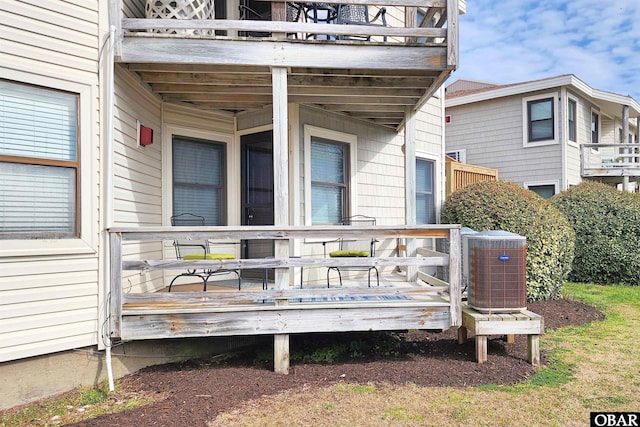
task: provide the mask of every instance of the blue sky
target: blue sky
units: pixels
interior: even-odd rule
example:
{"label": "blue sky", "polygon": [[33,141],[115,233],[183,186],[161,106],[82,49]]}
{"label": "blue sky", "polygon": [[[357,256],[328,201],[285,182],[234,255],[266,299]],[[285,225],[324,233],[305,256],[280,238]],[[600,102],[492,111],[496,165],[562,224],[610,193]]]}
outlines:
{"label": "blue sky", "polygon": [[448,79],[447,84],[461,78],[500,84],[513,83],[566,74],[573,74],[594,88],[624,95],[630,95],[640,102],[640,0],[467,0],[467,13],[460,16],[460,52],[459,69]]}

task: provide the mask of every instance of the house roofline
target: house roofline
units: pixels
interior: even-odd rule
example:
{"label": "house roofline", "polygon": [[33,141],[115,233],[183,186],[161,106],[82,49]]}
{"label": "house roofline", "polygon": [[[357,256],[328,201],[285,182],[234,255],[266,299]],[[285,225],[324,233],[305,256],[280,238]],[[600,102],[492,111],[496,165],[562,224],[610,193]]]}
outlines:
{"label": "house roofline", "polygon": [[624,105],[630,106],[630,115],[635,116],[640,116],[640,104],[634,98],[629,95],[622,95],[593,88],[573,74],[567,74],[548,78],[500,86],[491,88],[483,88],[470,91],[471,93],[464,95],[455,96],[455,93],[445,99],[445,108],[459,106],[489,100],[559,87],[565,86],[574,88],[592,99]]}

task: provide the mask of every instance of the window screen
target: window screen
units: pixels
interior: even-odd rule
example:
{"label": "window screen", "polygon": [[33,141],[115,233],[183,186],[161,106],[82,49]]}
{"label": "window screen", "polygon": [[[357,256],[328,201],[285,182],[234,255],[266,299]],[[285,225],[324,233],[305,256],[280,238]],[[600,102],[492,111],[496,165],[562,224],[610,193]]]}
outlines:
{"label": "window screen", "polygon": [[416,166],[416,222],[419,224],[434,224],[436,219],[435,211],[434,188],[434,162],[428,160],[418,159]]}
{"label": "window screen", "polygon": [[206,226],[226,225],[226,211],[225,170],[226,154],[225,145],[221,143],[175,136],[173,137],[173,215],[188,213],[204,217]]}
{"label": "window screen", "polygon": [[311,182],[312,224],[338,224],[342,218],[347,216],[347,186],[346,182],[347,172],[348,146],[337,143],[315,138],[311,142]]}

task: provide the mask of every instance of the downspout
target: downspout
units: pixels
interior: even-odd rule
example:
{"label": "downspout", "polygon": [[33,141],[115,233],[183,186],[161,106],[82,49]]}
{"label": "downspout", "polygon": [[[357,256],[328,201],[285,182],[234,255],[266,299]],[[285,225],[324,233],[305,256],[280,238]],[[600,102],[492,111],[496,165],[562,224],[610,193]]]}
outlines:
{"label": "downspout", "polygon": [[110,267],[110,239],[107,231],[112,225],[113,193],[112,189],[113,175],[113,169],[112,165],[113,159],[113,125],[114,103],[115,45],[116,28],[111,24],[109,34],[109,53],[107,87],[107,120],[104,153],[105,157],[104,166],[105,171],[104,176],[104,186],[103,193],[104,201],[103,205],[104,211],[103,217],[104,227],[103,231],[104,243],[104,267],[105,307],[106,311],[105,316],[106,325],[105,354],[109,391],[114,392],[114,382],[111,355],[110,320],[110,286],[111,280]]}

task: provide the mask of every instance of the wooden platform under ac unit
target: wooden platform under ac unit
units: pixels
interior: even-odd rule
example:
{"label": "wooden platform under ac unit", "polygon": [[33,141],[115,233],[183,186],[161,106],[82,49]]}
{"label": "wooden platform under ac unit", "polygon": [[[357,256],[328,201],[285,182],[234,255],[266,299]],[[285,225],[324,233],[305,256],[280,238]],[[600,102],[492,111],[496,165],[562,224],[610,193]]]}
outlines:
{"label": "wooden platform under ac unit", "polygon": [[487,336],[492,335],[508,335],[508,342],[513,342],[513,335],[518,334],[528,335],[528,361],[535,366],[540,366],[539,336],[544,332],[544,321],[542,316],[527,310],[523,310],[513,313],[499,313],[486,314],[464,305],[462,309],[462,325],[458,330],[458,340],[460,344],[465,343],[468,331],[475,333],[476,347],[476,358],[479,364],[487,361]]}

